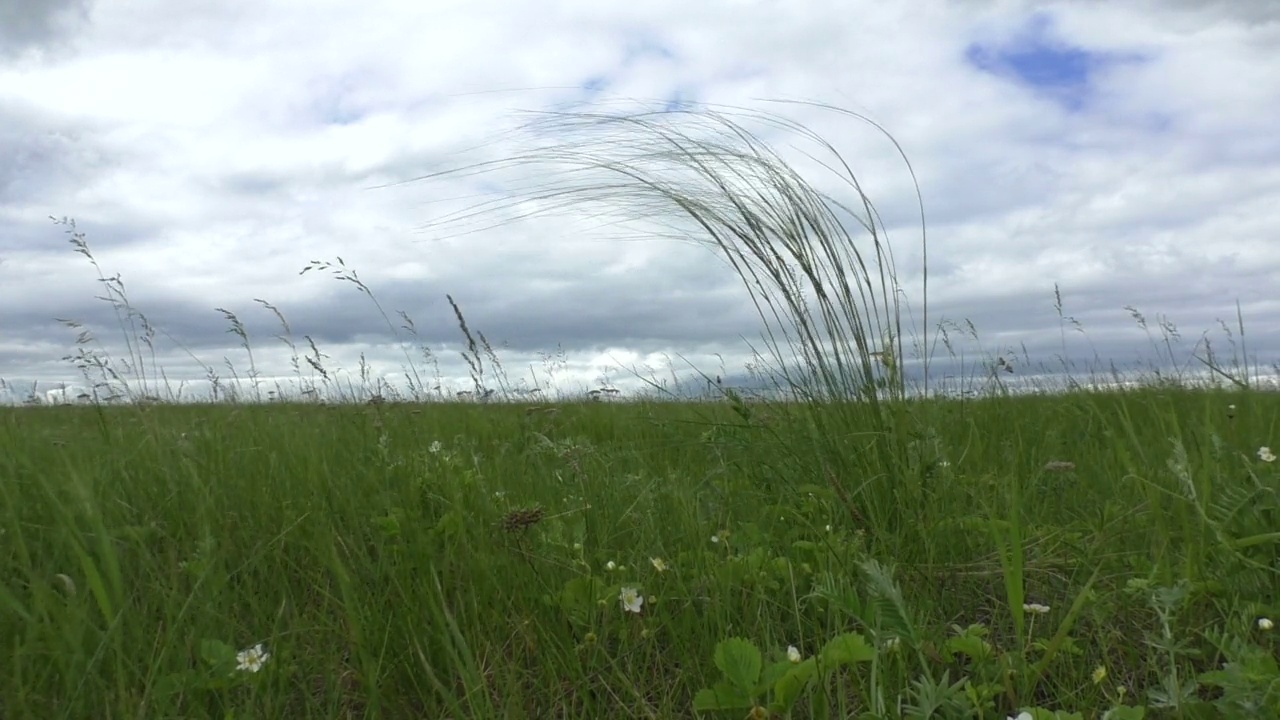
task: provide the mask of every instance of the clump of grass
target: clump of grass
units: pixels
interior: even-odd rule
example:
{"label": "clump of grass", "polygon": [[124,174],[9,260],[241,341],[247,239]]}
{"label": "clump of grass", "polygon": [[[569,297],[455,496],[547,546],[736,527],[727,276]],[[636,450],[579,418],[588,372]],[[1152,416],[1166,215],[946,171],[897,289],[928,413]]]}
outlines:
{"label": "clump of grass", "polygon": [[[853,399],[875,406],[886,396],[900,399],[905,396],[904,348],[899,286],[891,252],[874,206],[851,168],[834,147],[804,127],[778,115],[702,107],[695,109],[610,114],[601,112],[539,113],[522,128],[528,137],[558,139],[511,158],[423,176],[414,181],[527,168],[547,183],[516,189],[508,200],[489,201],[430,223],[431,230],[482,218],[531,203],[546,213],[572,208],[575,213],[620,211],[632,219],[662,217],[684,224],[678,238],[707,244],[738,274],[764,325],[763,340],[774,362],[773,369],[794,395],[813,401]],[[843,201],[805,181],[781,156],[748,127],[748,123],[790,131],[829,156],[822,164],[851,191],[852,202]],[[876,372],[877,365],[889,370],[887,379]],[[866,231],[865,240],[855,238],[855,230]],[[929,383],[925,358],[923,383]],[[924,290],[927,301],[927,265]]]}
{"label": "clump of grass", "polygon": [[[890,247],[872,201],[851,167],[833,146],[803,126],[777,115],[706,107],[685,110],[619,113],[590,112],[538,113],[522,128],[528,138],[554,138],[524,154],[420,177],[416,181],[514,170],[527,171],[541,179],[537,185],[517,187],[509,198],[488,201],[435,221],[427,227],[439,230],[492,217],[532,204],[546,214],[570,208],[576,215],[619,213],[632,220],[662,218],[678,239],[705,244],[737,274],[761,321],[766,371],[784,396],[824,410],[809,415],[810,428],[791,445],[788,461],[810,465],[815,476],[832,470],[842,481],[863,474],[864,466],[847,452],[848,439],[860,433],[869,439],[868,450],[887,460],[901,456],[901,446],[913,420],[904,410],[907,381],[901,290]],[[845,488],[879,527],[894,528],[916,522],[924,488],[898,476]],[[852,196],[846,200],[821,190],[801,176],[749,126],[790,132],[825,155],[819,161]],[[928,354],[922,356],[924,390],[928,392]],[[927,264],[924,317],[927,324]]]}

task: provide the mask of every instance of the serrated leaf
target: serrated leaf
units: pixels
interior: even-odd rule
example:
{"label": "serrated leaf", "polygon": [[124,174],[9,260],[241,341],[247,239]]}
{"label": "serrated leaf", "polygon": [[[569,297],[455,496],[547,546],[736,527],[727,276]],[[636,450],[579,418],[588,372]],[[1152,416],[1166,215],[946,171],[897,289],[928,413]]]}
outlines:
{"label": "serrated leaf", "polygon": [[699,690],[694,697],[693,706],[695,711],[738,710],[745,709],[751,709],[755,704],[745,691],[724,681],[720,681],[712,688]]}
{"label": "serrated leaf", "polygon": [[1202,673],[1196,677],[1201,684],[1213,686],[1224,686],[1229,683],[1234,679],[1234,674],[1221,670],[1215,670]]}
{"label": "serrated leaf", "polygon": [[983,661],[992,655],[992,647],[980,637],[969,635],[962,635],[950,638],[945,643],[946,651],[950,654],[962,654],[976,661]]}
{"label": "serrated leaf", "polygon": [[859,633],[848,633],[836,637],[829,641],[820,652],[824,665],[829,666],[850,665],[861,662],[871,662],[876,656],[877,652]]}
{"label": "serrated leaf", "polygon": [[815,658],[809,658],[791,667],[774,685],[774,700],[776,705],[781,706],[778,712],[784,713],[790,710],[796,701],[813,679],[818,671]]}
{"label": "serrated leaf", "polygon": [[784,675],[796,665],[789,660],[782,660],[766,666],[764,668],[757,687],[758,692],[766,688],[771,687]]}
{"label": "serrated leaf", "polygon": [[745,692],[750,693],[754,688],[761,672],[763,661],[759,650],[751,641],[740,638],[730,638],[717,644],[714,655],[715,664],[724,674],[728,681]]}

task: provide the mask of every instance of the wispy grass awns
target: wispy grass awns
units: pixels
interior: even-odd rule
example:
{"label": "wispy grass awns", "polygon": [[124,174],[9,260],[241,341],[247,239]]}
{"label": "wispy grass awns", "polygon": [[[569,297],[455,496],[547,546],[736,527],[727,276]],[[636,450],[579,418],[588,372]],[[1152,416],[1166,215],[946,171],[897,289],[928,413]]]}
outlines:
{"label": "wispy grass awns", "polygon": [[[499,218],[490,227],[536,215],[571,211],[576,217],[612,217],[608,225],[642,222],[650,234],[700,243],[716,251],[742,280],[764,325],[762,335],[778,384],[805,400],[854,399],[876,402],[905,396],[902,292],[884,224],[852,166],[833,145],[803,125],[776,114],[707,105],[690,108],[609,112],[596,110],[532,113],[516,132],[529,148],[512,156],[422,175],[405,183],[519,170],[526,173],[507,185],[507,194],[437,218],[426,226],[433,231]],[[915,174],[904,151],[884,128],[862,115],[817,103],[792,103],[828,110],[871,125],[893,142],[912,177],[920,210],[923,253],[923,325],[915,348],[923,366],[923,391],[928,392],[927,238],[923,201]],[[796,148],[838,179],[844,197],[818,189],[763,139],[764,129],[810,145]]]}

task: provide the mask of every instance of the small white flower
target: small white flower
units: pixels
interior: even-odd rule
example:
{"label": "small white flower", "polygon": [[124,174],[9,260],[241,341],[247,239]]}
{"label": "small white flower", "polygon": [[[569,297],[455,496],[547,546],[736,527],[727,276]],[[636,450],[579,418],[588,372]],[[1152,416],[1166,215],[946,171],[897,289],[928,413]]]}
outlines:
{"label": "small white flower", "polygon": [[802,658],[800,651],[793,645],[789,645],[786,652],[788,660],[792,663],[799,663]]}
{"label": "small white flower", "polygon": [[832,532],[833,528],[832,525],[828,524],[824,527],[827,532]]}
{"label": "small white flower", "polygon": [[1271,631],[1274,627],[1274,623],[1270,618],[1262,617],[1257,620],[1257,628],[1263,631]]}
{"label": "small white flower", "polygon": [[719,535],[713,535],[710,539],[713,544],[716,543],[720,543],[721,539]]}
{"label": "small white flower", "polygon": [[1034,720],[1033,715],[1029,712],[1024,711],[1015,716],[1007,716],[1007,720]]}
{"label": "small white flower", "polygon": [[610,572],[617,570],[617,564],[612,560],[605,563],[605,569]]}
{"label": "small white flower", "polygon": [[428,451],[433,454],[438,454],[443,448],[441,441],[436,440],[431,443],[428,448]]}
{"label": "small white flower", "polygon": [[241,671],[253,672],[254,673],[258,672],[269,658],[270,654],[266,651],[261,643],[242,651],[237,654],[237,669]]}
{"label": "small white flower", "polygon": [[1276,461],[1276,456],[1269,447],[1263,446],[1257,452],[1258,458],[1264,462],[1270,463]]}
{"label": "small white flower", "polygon": [[654,568],[660,573],[665,572],[668,568],[664,560],[660,558],[651,558],[650,561]]}
{"label": "small white flower", "polygon": [[644,602],[644,598],[639,593],[637,589],[633,587],[622,587],[620,594],[620,601],[624,611],[635,613],[640,613]]}
{"label": "small white flower", "polygon": [[884,650],[891,652],[896,651],[900,646],[900,638],[896,637],[888,637],[884,643]]}
{"label": "small white flower", "polygon": [[1045,614],[1050,611],[1050,607],[1048,606],[1036,603],[1029,603],[1022,605],[1025,612],[1040,614]]}

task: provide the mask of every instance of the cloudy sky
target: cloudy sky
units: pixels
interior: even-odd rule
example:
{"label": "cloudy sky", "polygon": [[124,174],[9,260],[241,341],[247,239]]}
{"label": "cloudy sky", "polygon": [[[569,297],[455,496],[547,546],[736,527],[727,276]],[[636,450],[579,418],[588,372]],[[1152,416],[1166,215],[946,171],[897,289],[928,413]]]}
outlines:
{"label": "cloudy sky", "polygon": [[[54,318],[81,321],[114,357],[129,354],[96,272],[49,216],[74,218],[105,276],[120,275],[134,305],[156,326],[155,353],[168,378],[196,392],[210,367],[223,378],[248,369],[248,357],[217,307],[236,313],[249,333],[258,373],[272,381],[294,375],[278,321],[256,298],[280,308],[302,350],[311,336],[329,368],[356,383],[362,354],[373,374],[401,384],[406,355],[372,302],[352,284],[302,267],[341,257],[370,289],[397,327],[403,309],[419,333],[408,349],[421,374],[435,375],[415,346],[432,349],[448,392],[469,386],[449,294],[496,348],[513,385],[555,384],[566,390],[633,386],[632,369],[663,378],[695,368],[740,377],[762,327],[737,276],[695,237],[648,236],[567,212],[516,221],[510,209],[486,230],[442,221],[452,213],[539,183],[538,166],[386,185],[524,152],[539,138],[519,130],[528,110],[731,107],[779,113],[812,129],[838,149],[884,217],[905,295],[920,323],[920,224],[911,177],[890,141],[865,124],[817,107],[769,103],[777,99],[823,102],[866,115],[894,134],[918,175],[928,224],[931,320],[972,321],[981,338],[964,349],[968,361],[1027,350],[1032,365],[1055,366],[1064,344],[1053,291],[1086,332],[1067,332],[1067,355],[1133,365],[1162,359],[1126,307],[1173,322],[1182,336],[1181,361],[1205,332],[1226,351],[1219,319],[1234,325],[1239,301],[1252,363],[1280,361],[1280,33],[1280,5],[1269,0],[1169,0],[1090,2],[788,0],[503,1],[399,0],[0,0],[0,375],[10,388],[83,382],[64,357],[75,350],[77,333]],[[810,176],[797,135],[762,126],[758,135]]]}

